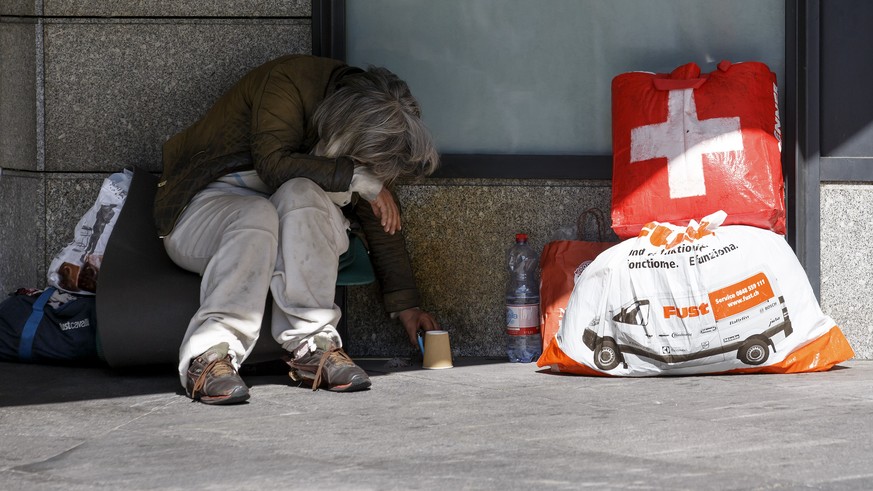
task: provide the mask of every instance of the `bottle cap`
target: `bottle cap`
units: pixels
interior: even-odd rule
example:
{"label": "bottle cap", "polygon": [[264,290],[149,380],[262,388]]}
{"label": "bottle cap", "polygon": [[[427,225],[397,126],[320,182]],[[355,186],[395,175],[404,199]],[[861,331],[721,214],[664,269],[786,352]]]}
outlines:
{"label": "bottle cap", "polygon": [[527,234],[521,233],[517,233],[516,236],[516,241],[519,242],[526,242],[528,238]]}

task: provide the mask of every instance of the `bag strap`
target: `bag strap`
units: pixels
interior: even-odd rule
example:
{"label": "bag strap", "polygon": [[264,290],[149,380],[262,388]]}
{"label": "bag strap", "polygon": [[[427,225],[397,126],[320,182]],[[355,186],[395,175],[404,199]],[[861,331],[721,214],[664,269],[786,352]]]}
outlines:
{"label": "bag strap", "polygon": [[32,348],[37,329],[43,317],[45,305],[57,289],[53,287],[49,287],[38,298],[33,305],[31,314],[25,324],[21,334],[18,352],[20,361],[31,361],[32,353]]}
{"label": "bag strap", "polygon": [[597,225],[597,242],[604,242],[608,234],[606,227],[605,218],[603,212],[598,208],[592,207],[582,212],[577,219],[577,240],[584,241],[584,226],[586,222],[586,219],[590,217],[594,219]]}
{"label": "bag strap", "polygon": [[670,74],[662,75],[657,75],[652,80],[655,89],[661,91],[666,91],[692,89],[696,89],[702,86],[707,80],[706,75],[702,76],[700,68],[697,64],[692,62],[676,68]]}

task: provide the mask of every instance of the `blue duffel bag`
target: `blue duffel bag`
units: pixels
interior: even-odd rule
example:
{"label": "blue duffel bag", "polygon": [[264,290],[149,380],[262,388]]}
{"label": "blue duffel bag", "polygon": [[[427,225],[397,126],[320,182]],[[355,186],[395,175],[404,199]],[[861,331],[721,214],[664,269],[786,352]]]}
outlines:
{"label": "blue duffel bag", "polygon": [[52,301],[51,297],[56,292],[56,288],[49,288],[41,292],[21,289],[0,303],[0,361],[9,361],[39,363],[88,363],[97,361],[97,342],[95,297],[64,294]]}

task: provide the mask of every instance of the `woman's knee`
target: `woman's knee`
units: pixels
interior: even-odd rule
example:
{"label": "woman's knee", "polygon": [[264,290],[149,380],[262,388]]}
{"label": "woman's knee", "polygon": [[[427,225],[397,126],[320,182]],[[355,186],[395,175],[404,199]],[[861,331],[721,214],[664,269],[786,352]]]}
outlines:
{"label": "woman's knee", "polygon": [[244,200],[241,206],[236,209],[228,230],[241,230],[262,231],[267,233],[274,237],[278,236],[279,225],[278,214],[274,205],[266,198],[251,196]]}
{"label": "woman's knee", "polygon": [[333,205],[326,193],[321,187],[309,179],[305,178],[295,178],[287,181],[278,188],[271,200],[280,211],[284,208],[291,210],[306,207],[327,207]]}

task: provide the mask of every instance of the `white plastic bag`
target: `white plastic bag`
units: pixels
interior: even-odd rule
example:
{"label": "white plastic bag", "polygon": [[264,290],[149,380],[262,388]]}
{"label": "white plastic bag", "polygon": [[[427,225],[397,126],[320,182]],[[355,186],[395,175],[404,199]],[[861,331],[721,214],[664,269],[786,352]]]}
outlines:
{"label": "white plastic bag", "polygon": [[723,372],[789,372],[825,370],[855,355],[833,320],[822,313],[800,263],[782,236],[760,228],[736,225],[719,227],[727,215],[720,211],[686,227],[654,222],[645,226],[638,237],[627,240],[599,255],[577,279],[560,330],[537,364],[562,372],[635,376]]}
{"label": "white plastic bag", "polygon": [[52,286],[68,292],[80,294],[92,294],[96,292],[98,275],[106,245],[128,193],[133,174],[129,169],[121,172],[114,173],[104,180],[95,203],[80,219],[76,226],[74,239],[51,262],[48,272],[48,283]]}

